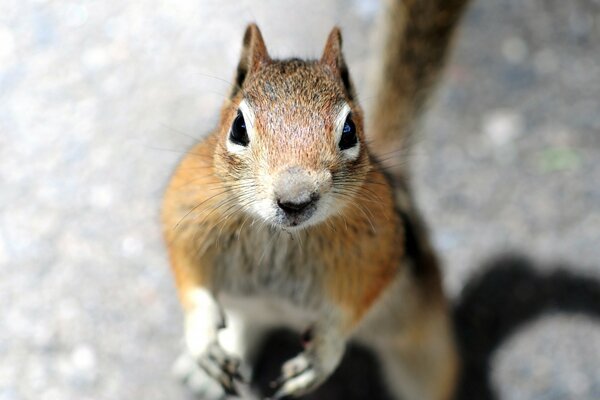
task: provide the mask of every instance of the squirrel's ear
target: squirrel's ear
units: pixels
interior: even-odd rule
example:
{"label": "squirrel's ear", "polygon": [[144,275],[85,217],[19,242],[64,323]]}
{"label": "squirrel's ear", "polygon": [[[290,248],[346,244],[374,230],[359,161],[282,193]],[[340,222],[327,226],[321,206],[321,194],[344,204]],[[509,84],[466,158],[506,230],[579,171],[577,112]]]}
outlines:
{"label": "squirrel's ear", "polygon": [[340,29],[338,27],[334,27],[330,33],[327,40],[320,62],[330,68],[334,74],[338,76],[342,81],[343,85],[347,92],[347,94],[352,100],[354,97],[354,90],[350,79],[349,72],[344,59],[342,51],[342,38]]}
{"label": "squirrel's ear", "polygon": [[250,24],[246,29],[243,40],[242,50],[240,60],[238,64],[235,81],[235,86],[233,89],[232,98],[241,89],[242,85],[247,77],[249,75],[264,65],[270,62],[271,60],[266,48],[261,32],[256,24]]}
{"label": "squirrel's ear", "polygon": [[342,50],[342,41],[341,32],[338,27],[334,27],[329,35],[321,58],[321,62],[331,68],[334,72],[339,73],[340,66],[345,64],[343,57]]}

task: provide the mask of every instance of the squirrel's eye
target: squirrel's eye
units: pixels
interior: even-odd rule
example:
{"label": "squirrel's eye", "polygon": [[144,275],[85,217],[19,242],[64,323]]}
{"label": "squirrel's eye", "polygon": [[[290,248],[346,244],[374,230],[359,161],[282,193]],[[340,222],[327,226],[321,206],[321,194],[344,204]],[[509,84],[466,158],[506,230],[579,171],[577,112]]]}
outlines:
{"label": "squirrel's eye", "polygon": [[245,121],[242,113],[239,110],[238,113],[232,124],[229,136],[230,141],[238,145],[247,146],[249,142],[249,138],[247,133]]}
{"label": "squirrel's eye", "polygon": [[350,114],[347,117],[343,127],[342,134],[339,142],[339,146],[340,150],[345,150],[350,148],[356,145],[357,143],[356,128]]}

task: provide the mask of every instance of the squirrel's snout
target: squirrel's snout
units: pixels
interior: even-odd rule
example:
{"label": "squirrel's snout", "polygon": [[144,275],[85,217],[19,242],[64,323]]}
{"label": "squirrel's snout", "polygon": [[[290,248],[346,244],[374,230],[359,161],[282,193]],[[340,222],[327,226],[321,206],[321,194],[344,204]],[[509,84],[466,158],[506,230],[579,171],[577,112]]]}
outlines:
{"label": "squirrel's snout", "polygon": [[314,211],[317,202],[320,196],[321,182],[317,173],[295,166],[286,169],[279,173],[274,183],[274,199],[278,208],[290,217],[311,213],[310,210]]}

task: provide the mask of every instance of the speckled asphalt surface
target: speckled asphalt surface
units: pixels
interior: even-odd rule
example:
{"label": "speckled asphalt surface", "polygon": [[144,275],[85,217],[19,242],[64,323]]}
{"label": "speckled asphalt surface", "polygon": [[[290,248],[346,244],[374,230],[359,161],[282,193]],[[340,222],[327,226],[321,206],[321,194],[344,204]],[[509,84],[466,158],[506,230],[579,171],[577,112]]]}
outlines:
{"label": "speckled asphalt surface", "polygon": [[[0,400],[35,399],[186,399],[186,392],[170,376],[170,367],[181,347],[181,317],[158,228],[158,208],[163,187],[178,158],[195,139],[213,127],[235,65],[245,23],[257,20],[274,56],[317,56],[333,23],[343,26],[348,61],[367,110],[369,105],[368,68],[374,52],[370,37],[380,4],[375,0],[331,1],[146,1],[134,2],[100,1],[0,0]],[[555,0],[478,0],[467,15],[452,60],[412,156],[417,196],[445,263],[445,284],[454,299],[493,254],[516,250],[533,258],[537,273],[550,273],[558,260],[568,261],[570,273],[589,279],[600,279],[600,8],[598,0],[563,1]],[[490,357],[489,374],[499,399],[600,399],[600,324],[585,311],[589,300],[576,290],[561,293],[562,299],[576,299],[581,307],[533,318],[507,337]],[[536,282],[513,294],[519,298],[536,291]]]}

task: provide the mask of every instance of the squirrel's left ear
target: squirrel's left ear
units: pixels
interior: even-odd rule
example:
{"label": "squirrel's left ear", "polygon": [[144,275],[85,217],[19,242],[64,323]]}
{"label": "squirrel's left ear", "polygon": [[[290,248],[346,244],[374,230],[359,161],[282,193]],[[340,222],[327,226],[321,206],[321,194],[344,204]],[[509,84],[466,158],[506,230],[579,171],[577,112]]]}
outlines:
{"label": "squirrel's left ear", "polygon": [[250,24],[246,29],[243,40],[242,50],[236,73],[235,81],[235,86],[232,92],[231,97],[235,96],[242,86],[247,77],[264,65],[269,63],[271,59],[268,53],[260,30],[256,24]]}
{"label": "squirrel's left ear", "polygon": [[339,27],[334,27],[330,33],[327,40],[320,62],[330,68],[334,74],[340,78],[347,93],[350,99],[354,99],[354,90],[344,58],[342,51],[342,37]]}

